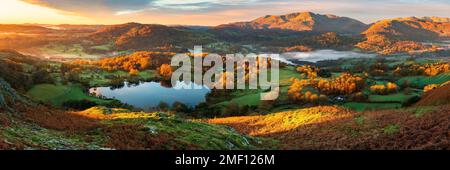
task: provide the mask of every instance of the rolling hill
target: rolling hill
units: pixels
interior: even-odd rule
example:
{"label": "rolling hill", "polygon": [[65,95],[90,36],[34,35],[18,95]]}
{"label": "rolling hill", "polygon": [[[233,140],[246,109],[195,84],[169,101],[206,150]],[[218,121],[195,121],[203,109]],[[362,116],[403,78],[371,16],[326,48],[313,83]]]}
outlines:
{"label": "rolling hill", "polygon": [[371,25],[367,30],[362,33],[367,39],[356,46],[367,51],[373,51],[383,53],[406,52],[420,50],[430,50],[433,48],[422,45],[420,42],[443,40],[450,38],[450,22],[448,22],[449,18],[426,17],[422,18],[411,17],[409,18],[401,18],[382,20]]}
{"label": "rolling hill", "polygon": [[11,24],[0,24],[0,32],[15,33],[33,33],[37,34],[48,33],[54,32],[55,30],[47,28],[40,26],[33,25]]}
{"label": "rolling hill", "polygon": [[171,27],[162,25],[131,23],[126,24],[107,26],[90,35],[89,38],[98,44],[108,44],[112,42],[119,49],[132,49],[137,50],[150,49],[156,47],[178,46],[182,46],[186,47],[193,46],[196,44],[202,44],[214,41],[214,38],[210,35],[204,32],[184,27]]}
{"label": "rolling hill", "polygon": [[42,64],[42,60],[29,56],[21,54],[16,51],[12,50],[0,50],[0,77],[10,84],[13,88],[19,91],[23,91],[30,87],[34,82],[40,82],[45,79],[50,79],[44,68],[38,68],[38,65]]}
{"label": "rolling hill", "polygon": [[300,13],[295,13],[277,16],[273,15],[269,15],[255,19],[255,20],[247,22],[240,22],[222,25],[217,26],[215,29],[233,29],[256,30],[269,30],[292,31],[300,31],[325,32],[333,32],[351,34],[359,34],[367,28],[367,25],[361,22],[354,19],[327,14],[325,15],[317,14],[310,12],[302,12]]}
{"label": "rolling hill", "polygon": [[436,40],[440,38],[450,38],[450,22],[448,21],[450,18],[429,18],[431,17],[421,18],[411,17],[409,18],[400,18],[387,20],[383,20],[375,23],[362,33],[368,37],[378,35],[383,35],[392,40],[406,41],[408,40],[415,41],[419,41]]}

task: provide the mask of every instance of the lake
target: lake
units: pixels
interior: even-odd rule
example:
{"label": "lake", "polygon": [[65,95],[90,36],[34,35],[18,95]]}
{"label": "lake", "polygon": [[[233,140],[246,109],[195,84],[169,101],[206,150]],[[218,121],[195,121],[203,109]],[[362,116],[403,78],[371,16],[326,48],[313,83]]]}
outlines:
{"label": "lake", "polygon": [[356,58],[371,57],[375,57],[376,55],[377,54],[368,53],[364,53],[352,51],[347,51],[325,50],[315,50],[317,51],[307,52],[290,52],[281,54],[279,58],[275,58],[285,63],[294,65],[296,64],[292,61],[303,61],[315,63],[319,61],[328,60],[335,60],[343,58]]}
{"label": "lake", "polygon": [[[173,87],[169,87],[159,82],[146,82],[135,85],[125,82],[123,87],[116,88],[112,87],[101,87],[91,88],[89,92],[99,96],[103,96],[107,98],[116,99],[122,102],[147,111],[156,106],[162,102],[172,105],[175,102],[180,102],[192,107],[193,107],[206,100],[205,95],[211,91],[205,86],[201,86],[191,82],[187,84],[179,82]],[[325,60],[336,60],[342,58],[350,58],[373,57],[377,55],[373,54],[362,53],[351,51],[320,50],[319,50],[311,52],[299,52],[285,53],[276,58],[282,62],[295,65],[293,61],[301,61],[314,62]],[[182,89],[182,86],[199,87],[202,89]]]}
{"label": "lake", "polygon": [[[173,87],[165,86],[159,82],[145,82],[135,85],[125,82],[123,87],[118,88],[106,87],[101,87],[91,88],[89,92],[98,96],[103,96],[107,98],[120,100],[121,102],[149,111],[152,107],[156,107],[160,102],[165,102],[171,106],[174,102],[180,102],[192,107],[193,107],[206,100],[205,95],[211,91],[207,87],[198,85],[192,82],[188,83],[179,82]],[[184,86],[194,87],[199,89],[188,89],[180,88]]]}

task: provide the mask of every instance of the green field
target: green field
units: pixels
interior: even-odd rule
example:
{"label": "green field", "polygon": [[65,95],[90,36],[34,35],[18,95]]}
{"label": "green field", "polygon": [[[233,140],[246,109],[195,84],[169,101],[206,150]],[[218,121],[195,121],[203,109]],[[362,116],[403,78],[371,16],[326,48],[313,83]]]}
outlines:
{"label": "green field", "polygon": [[36,101],[47,103],[51,104],[55,106],[61,106],[65,101],[74,100],[88,100],[94,102],[98,104],[106,104],[111,102],[107,100],[103,100],[92,96],[87,95],[80,86],[74,85],[61,85],[43,84],[39,84],[41,85],[36,85],[29,90],[26,94],[27,96]]}
{"label": "green field", "polygon": [[419,88],[422,88],[427,85],[432,84],[440,84],[450,81],[450,73],[443,73],[436,76],[429,77],[425,76],[413,76],[400,78],[397,82],[397,84],[401,85],[405,83],[405,81],[409,81],[410,85],[411,86]]}
{"label": "green field", "polygon": [[412,94],[406,95],[403,93],[395,93],[397,94],[383,95],[370,95],[369,97],[369,101],[372,102],[396,102],[403,103],[410,99],[411,98],[418,95],[419,94]]}
{"label": "green field", "polygon": [[280,86],[287,86],[291,84],[291,78],[295,78],[300,79],[302,78],[302,74],[298,73],[295,69],[295,67],[291,66],[287,66],[284,68],[280,68],[279,73]]}
{"label": "green field", "polygon": [[343,106],[351,109],[357,111],[374,110],[385,109],[398,108],[402,107],[402,104],[398,103],[371,103],[353,102],[348,102],[343,105]]}
{"label": "green field", "polygon": [[261,100],[260,99],[260,92],[256,93],[245,95],[238,97],[233,98],[232,100],[221,102],[215,105],[218,106],[226,106],[230,103],[235,103],[240,106],[257,106],[259,105]]}
{"label": "green field", "polygon": [[[257,106],[261,103],[260,96],[262,90],[255,90],[251,91],[245,90],[247,91],[233,91],[231,95],[234,97],[230,100],[221,102],[216,104],[216,106],[226,106],[230,103],[235,103],[239,105],[240,106]],[[279,73],[280,89],[280,94],[279,99],[282,100],[288,100],[285,94],[287,93],[288,88],[291,83],[291,78],[293,77],[298,79],[302,79],[302,74],[298,73],[295,69],[296,68],[291,66],[287,66],[279,70],[280,74]]]}
{"label": "green field", "polygon": [[158,73],[154,70],[143,70],[145,71],[140,71],[138,75],[143,79],[145,80],[147,79],[151,79],[157,77],[159,77]]}

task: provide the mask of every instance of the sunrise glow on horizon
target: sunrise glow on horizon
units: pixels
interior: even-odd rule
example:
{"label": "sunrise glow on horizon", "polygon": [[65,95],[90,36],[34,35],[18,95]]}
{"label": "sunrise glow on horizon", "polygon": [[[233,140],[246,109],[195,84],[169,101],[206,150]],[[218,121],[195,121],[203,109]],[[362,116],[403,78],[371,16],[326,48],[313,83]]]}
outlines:
{"label": "sunrise glow on horizon", "polygon": [[70,23],[78,24],[85,23],[94,23],[88,19],[84,17],[73,15],[65,14],[61,11],[54,9],[49,8],[27,3],[19,0],[2,0],[0,3],[0,24],[12,24],[35,23],[51,24]]}
{"label": "sunrise glow on horizon", "polygon": [[[283,1],[257,0],[243,1],[245,0],[186,0],[182,1],[168,0],[142,0],[126,1],[104,0],[29,0],[2,0],[0,3],[0,24],[15,24],[30,23],[53,24],[114,24],[130,22],[183,25],[203,25],[208,26],[221,24],[230,22],[245,21],[251,20],[266,15],[277,15],[298,12],[310,11],[322,14],[332,14],[354,18],[362,21],[366,23],[370,23],[382,19],[394,17],[423,16],[435,16],[446,17],[450,16],[450,3],[442,0],[435,0],[415,1],[411,3],[406,3],[401,0],[371,2],[366,0],[360,1],[351,0],[333,1],[318,0],[314,1],[303,0],[295,1],[291,0]],[[410,10],[416,8],[421,10]]]}

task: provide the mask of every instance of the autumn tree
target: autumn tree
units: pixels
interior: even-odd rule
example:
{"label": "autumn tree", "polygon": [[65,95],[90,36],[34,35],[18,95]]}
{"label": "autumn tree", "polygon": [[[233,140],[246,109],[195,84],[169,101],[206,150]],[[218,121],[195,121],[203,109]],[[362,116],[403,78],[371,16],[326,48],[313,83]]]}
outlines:
{"label": "autumn tree", "polygon": [[363,78],[361,77],[352,75],[347,73],[344,73],[340,75],[340,76],[330,80],[323,79],[319,80],[315,83],[314,82],[314,87],[318,89],[321,93],[332,95],[346,95],[361,91],[364,87],[365,86],[365,82]]}
{"label": "autumn tree", "polygon": [[352,75],[347,73],[343,73],[338,77],[331,79],[304,79],[300,80],[294,78],[290,87],[287,94],[290,99],[294,101],[302,103],[306,103],[306,102],[315,104],[318,103],[322,103],[329,100],[326,95],[349,95],[354,93],[359,92],[364,88],[365,82],[363,78],[358,76]]}
{"label": "autumn tree", "polygon": [[423,90],[425,92],[427,92],[436,88],[440,86],[437,84],[429,84],[431,85],[426,85]]}
{"label": "autumn tree", "polygon": [[131,69],[129,72],[130,75],[135,76],[139,74],[140,73],[139,70],[135,69]]}
{"label": "autumn tree", "polygon": [[170,62],[170,57],[174,55],[173,53],[150,52],[138,52],[128,55],[102,59],[94,63],[94,64],[99,66],[104,69],[109,71],[120,70],[130,71],[134,69],[137,70],[154,69],[158,67],[162,64]]}
{"label": "autumn tree", "polygon": [[388,93],[394,93],[398,91],[398,85],[394,83],[390,82],[388,82],[386,86],[387,92]]}
{"label": "autumn tree", "polygon": [[303,88],[308,85],[309,85],[309,81],[305,80],[293,79],[292,82],[291,86],[289,88],[288,93],[287,93],[289,98],[295,101],[301,101],[303,98]]}
{"label": "autumn tree", "polygon": [[309,79],[313,79],[317,78],[318,73],[316,73],[320,71],[321,70],[317,67],[314,67],[307,65],[303,66],[296,67],[298,68],[296,69],[298,72],[306,74]]}
{"label": "autumn tree", "polygon": [[386,85],[382,84],[372,85],[370,88],[371,92],[376,94],[380,94],[384,95],[385,94],[394,93],[398,91],[398,86],[394,83],[388,82]]}
{"label": "autumn tree", "polygon": [[172,75],[173,71],[171,66],[167,64],[162,64],[159,69],[159,74],[166,80],[170,79]]}
{"label": "autumn tree", "polygon": [[442,73],[445,73],[450,71],[450,64],[445,62],[443,63],[422,64],[411,64],[407,65],[407,64],[398,65],[393,72],[395,74],[393,75],[402,76],[415,76],[419,75],[430,76],[434,76],[438,75]]}

